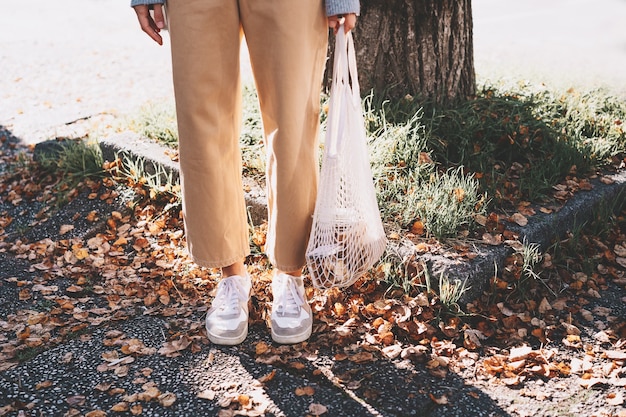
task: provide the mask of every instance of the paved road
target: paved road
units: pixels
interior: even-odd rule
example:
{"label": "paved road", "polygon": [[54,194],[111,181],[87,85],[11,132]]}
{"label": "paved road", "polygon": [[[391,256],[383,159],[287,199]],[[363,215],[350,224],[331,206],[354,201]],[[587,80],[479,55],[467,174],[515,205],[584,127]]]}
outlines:
{"label": "paved road", "polygon": [[533,78],[547,82],[551,85],[567,88],[572,85],[586,88],[604,86],[626,99],[626,8],[626,0],[520,0],[516,1],[488,0],[473,0],[475,64],[478,77],[509,77],[513,79]]}
{"label": "paved road", "polygon": [[16,136],[33,143],[57,134],[65,134],[67,123],[83,117],[106,113],[124,113],[150,99],[171,96],[172,90],[169,72],[169,50],[149,42],[139,30],[132,10],[126,0],[64,0],[60,2],[37,0],[3,0],[0,16],[0,113],[0,123],[10,128]]}
{"label": "paved road", "polygon": [[[151,99],[171,97],[170,58],[167,46],[160,47],[153,43],[139,30],[128,0],[65,0],[58,2],[43,0],[3,0],[0,22],[0,124],[12,130],[15,135],[30,143],[59,135],[71,135],[74,129],[87,129],[88,123],[70,124],[75,120],[91,116],[94,122],[107,115],[127,112]],[[552,0],[548,3],[538,0],[509,1],[495,0],[473,0],[475,28],[475,63],[479,77],[534,77],[551,83],[590,86],[606,85],[626,98],[626,0]],[[242,55],[244,80],[252,81],[245,51]]]}

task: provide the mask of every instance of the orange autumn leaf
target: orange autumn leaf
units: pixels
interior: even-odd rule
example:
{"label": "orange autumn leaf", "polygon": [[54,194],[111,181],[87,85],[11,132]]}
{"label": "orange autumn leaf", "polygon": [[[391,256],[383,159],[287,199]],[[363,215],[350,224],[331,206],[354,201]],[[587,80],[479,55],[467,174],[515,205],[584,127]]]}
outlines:
{"label": "orange autumn leaf", "polygon": [[273,370],[267,374],[264,375],[257,380],[261,383],[265,383],[270,381],[273,380],[276,374],[276,370],[275,369]]}
{"label": "orange autumn leaf", "polygon": [[256,344],[255,349],[256,355],[262,355],[264,354],[270,350],[270,348],[268,344],[262,341]]}
{"label": "orange autumn leaf", "polygon": [[132,406],[131,405],[130,410],[131,414],[135,416],[140,415],[142,414],[143,410],[143,408],[141,404],[136,404]]}
{"label": "orange autumn leaf", "polygon": [[465,190],[461,188],[455,188],[453,191],[455,197],[458,203],[464,202],[463,201],[465,197]]}
{"label": "orange autumn leaf", "polygon": [[295,393],[298,396],[313,396],[315,392],[314,388],[310,386],[306,386],[304,387],[300,387],[296,388]]}
{"label": "orange autumn leaf", "polygon": [[175,394],[170,392],[166,392],[166,393],[159,395],[158,399],[159,403],[165,407],[169,407],[173,405],[176,401],[177,400],[177,396]]}
{"label": "orange autumn leaf", "polygon": [[17,338],[20,340],[26,340],[29,336],[30,338],[31,330],[29,326],[27,326],[22,330],[17,332]]}
{"label": "orange autumn leaf", "polygon": [[418,220],[412,224],[410,231],[414,234],[419,236],[424,235],[425,231],[424,225],[422,221]]}
{"label": "orange autumn leaf", "polygon": [[347,310],[345,306],[341,303],[335,303],[334,306],[334,311],[337,316],[343,316],[346,312]]}
{"label": "orange autumn leaf", "polygon": [[27,288],[23,288],[25,289],[20,290],[18,294],[18,297],[20,301],[25,301],[31,298],[31,291]]}
{"label": "orange autumn leaf", "polygon": [[442,405],[448,404],[448,399],[446,395],[442,395],[441,397],[437,397],[431,393],[429,393],[429,397],[435,404]]}
{"label": "orange autumn leaf", "polygon": [[119,402],[111,407],[111,411],[118,412],[125,412],[129,410],[129,404],[126,402]]}
{"label": "orange autumn leaf", "polygon": [[522,214],[518,212],[512,215],[509,219],[510,222],[513,222],[520,226],[526,226],[528,223],[528,219]]}
{"label": "orange autumn leaf", "polygon": [[536,328],[531,331],[531,334],[540,340],[540,341],[545,342],[547,341],[544,330],[540,328]]}

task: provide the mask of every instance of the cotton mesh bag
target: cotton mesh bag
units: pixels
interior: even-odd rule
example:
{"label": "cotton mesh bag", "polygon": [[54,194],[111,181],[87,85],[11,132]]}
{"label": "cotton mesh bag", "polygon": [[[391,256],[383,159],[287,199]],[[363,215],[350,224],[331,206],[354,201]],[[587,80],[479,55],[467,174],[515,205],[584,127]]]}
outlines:
{"label": "cotton mesh bag", "polygon": [[387,242],[379,210],[370,166],[357,72],[352,32],[345,34],[342,25],[336,36],[334,65],[323,157],[318,191],[311,233],[306,252],[307,266],[314,286],[321,289],[336,287],[346,287],[352,284],[378,261],[385,249]]}

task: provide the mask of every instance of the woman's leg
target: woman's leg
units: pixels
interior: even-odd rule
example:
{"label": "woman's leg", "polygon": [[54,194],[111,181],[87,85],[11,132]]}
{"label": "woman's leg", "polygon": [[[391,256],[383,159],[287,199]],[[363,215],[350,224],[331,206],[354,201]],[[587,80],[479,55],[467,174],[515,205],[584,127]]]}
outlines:
{"label": "woman's leg", "polygon": [[267,178],[269,227],[266,245],[266,250],[271,262],[277,269],[297,274],[305,264],[305,252],[311,226],[317,188],[318,168],[318,144],[320,97],[321,84],[327,51],[328,30],[325,16],[323,0],[240,0],[242,25],[250,53],[251,63],[258,91],[267,148]]}
{"label": "woman's leg", "polygon": [[276,269],[272,282],[271,332],[273,340],[279,343],[298,343],[308,339],[312,330],[312,312],[307,301],[302,278],[299,276],[305,263],[305,253],[311,226],[316,196],[318,172],[318,137],[321,82],[327,49],[328,30],[325,17],[323,0],[240,0],[242,24],[250,53],[251,63],[258,91],[267,149],[267,179],[269,224],[266,249],[269,259]]}
{"label": "woman's leg", "polygon": [[206,317],[207,336],[214,344],[233,345],[243,342],[248,332],[248,304],[252,283],[242,261],[249,252],[247,216],[243,193],[239,136],[241,117],[241,90],[239,70],[239,48],[242,37],[237,0],[168,0],[169,26],[172,45],[172,62],[179,135],[179,151],[183,197],[183,209],[187,242],[191,257],[199,265],[210,267],[222,267],[223,279],[218,283],[214,297]]}
{"label": "woman's leg", "polygon": [[239,146],[239,135],[241,119],[241,89],[239,71],[239,47],[242,38],[237,0],[168,0],[167,5],[172,52],[172,63],[179,135],[179,150],[183,196],[183,209],[187,242],[191,256],[197,264],[208,267],[233,267],[241,270],[242,261],[249,253],[248,226],[241,176],[241,158]]}

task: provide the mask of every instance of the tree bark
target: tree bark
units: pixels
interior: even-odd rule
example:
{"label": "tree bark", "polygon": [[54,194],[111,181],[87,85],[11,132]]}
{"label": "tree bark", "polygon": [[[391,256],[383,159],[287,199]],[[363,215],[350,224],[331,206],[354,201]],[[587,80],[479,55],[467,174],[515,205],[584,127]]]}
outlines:
{"label": "tree bark", "polygon": [[353,32],[355,41],[362,95],[372,90],[389,98],[398,98],[410,95],[439,104],[447,104],[466,99],[475,93],[475,74],[474,69],[471,0],[362,0],[361,15]]}

